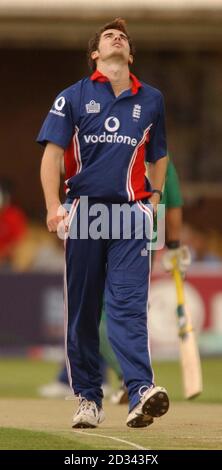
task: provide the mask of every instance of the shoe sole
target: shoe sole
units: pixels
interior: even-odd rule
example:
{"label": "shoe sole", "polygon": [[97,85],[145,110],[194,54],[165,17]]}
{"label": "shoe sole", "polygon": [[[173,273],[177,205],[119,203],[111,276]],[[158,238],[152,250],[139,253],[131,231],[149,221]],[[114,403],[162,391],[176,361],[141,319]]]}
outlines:
{"label": "shoe sole", "polygon": [[127,425],[127,426],[135,428],[141,428],[146,427],[150,425],[155,421],[153,419],[150,415],[149,417],[144,415],[141,415],[141,414],[134,418],[130,421],[126,423]]}
{"label": "shoe sole", "polygon": [[78,423],[73,425],[72,428],[96,428],[97,426],[98,425],[93,425],[89,423],[85,422],[81,422],[83,423]]}
{"label": "shoe sole", "polygon": [[89,423],[89,422],[85,420],[86,421],[80,421],[72,425],[72,428],[95,428],[105,420],[105,415],[101,415],[97,423],[95,424]]}
{"label": "shoe sole", "polygon": [[169,400],[168,396],[166,392],[160,390],[155,393],[148,398],[145,402],[142,407],[142,411],[145,416],[157,417],[161,417],[163,415],[168,411],[169,407]]}

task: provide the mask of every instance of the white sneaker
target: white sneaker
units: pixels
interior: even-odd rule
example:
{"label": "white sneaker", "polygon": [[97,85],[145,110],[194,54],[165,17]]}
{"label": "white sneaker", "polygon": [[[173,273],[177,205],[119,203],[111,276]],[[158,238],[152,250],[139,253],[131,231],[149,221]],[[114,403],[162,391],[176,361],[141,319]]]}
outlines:
{"label": "white sneaker", "polygon": [[110,402],[113,404],[127,404],[128,402],[128,394],[127,390],[125,386],[122,386],[112,394],[110,398]]}
{"label": "white sneaker", "polygon": [[168,411],[169,407],[169,400],[167,392],[165,388],[157,386],[159,387],[153,387],[146,390],[141,394],[141,398],[139,402],[133,409],[129,414],[126,422],[127,426],[132,427],[144,427],[148,426],[153,423],[155,417],[159,417],[163,415]]}
{"label": "white sneaker", "polygon": [[104,411],[101,407],[100,410],[94,401],[89,401],[84,398],[81,398],[79,407],[76,413],[74,414],[73,419],[73,423],[72,427],[75,428],[93,428],[97,427],[100,423],[104,421],[105,417]]}
{"label": "white sneaker", "polygon": [[42,386],[38,388],[38,393],[41,397],[48,398],[63,398],[72,393],[70,386],[67,384],[57,381],[58,382],[53,382]]}

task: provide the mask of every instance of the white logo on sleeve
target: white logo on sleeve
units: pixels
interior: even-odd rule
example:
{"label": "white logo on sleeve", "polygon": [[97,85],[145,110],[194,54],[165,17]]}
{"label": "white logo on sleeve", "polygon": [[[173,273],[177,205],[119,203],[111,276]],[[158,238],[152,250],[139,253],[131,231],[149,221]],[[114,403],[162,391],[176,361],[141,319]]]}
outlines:
{"label": "white logo on sleeve", "polygon": [[65,104],[65,99],[62,95],[61,97],[57,98],[57,100],[56,100],[54,105],[56,110],[59,111],[61,111],[63,108]]}
{"label": "white logo on sleeve", "polygon": [[66,101],[64,97],[62,96],[58,98],[57,98],[55,102],[54,103],[53,107],[50,111],[50,113],[52,113],[62,117],[65,117],[65,114],[61,112],[65,105]]}
{"label": "white logo on sleeve", "polygon": [[110,132],[115,132],[119,129],[120,125],[120,121],[115,117],[111,116],[112,117],[107,118],[104,124],[106,130]]}

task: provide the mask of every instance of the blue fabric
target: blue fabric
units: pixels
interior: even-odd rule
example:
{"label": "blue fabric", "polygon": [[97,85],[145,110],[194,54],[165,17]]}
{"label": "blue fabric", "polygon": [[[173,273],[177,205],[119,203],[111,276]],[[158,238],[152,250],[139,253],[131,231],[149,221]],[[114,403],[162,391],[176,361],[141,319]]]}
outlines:
{"label": "blue fabric", "polygon": [[[60,370],[58,375],[57,378],[58,381],[67,385],[69,385],[69,381],[67,371],[66,365],[64,364]],[[100,360],[100,366],[103,379],[103,384],[107,383],[107,364],[101,355]]]}

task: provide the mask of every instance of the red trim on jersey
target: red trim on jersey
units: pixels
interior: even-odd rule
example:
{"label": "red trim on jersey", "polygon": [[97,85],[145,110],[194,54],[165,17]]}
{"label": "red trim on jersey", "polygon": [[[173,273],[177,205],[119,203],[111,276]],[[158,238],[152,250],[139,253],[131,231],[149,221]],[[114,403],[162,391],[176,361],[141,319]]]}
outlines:
{"label": "red trim on jersey", "polygon": [[131,176],[131,186],[134,193],[134,200],[144,199],[142,198],[150,197],[152,193],[150,192],[145,191],[145,167],[144,163],[145,149],[145,143],[138,148],[138,149],[135,161],[132,169]]}
{"label": "red trim on jersey", "polygon": [[[77,126],[76,125],[75,132],[73,138],[68,147],[65,151],[64,156],[65,176],[65,180],[67,180],[71,177],[74,176],[81,171],[82,168],[81,155],[79,144],[78,135],[79,130]],[[65,193],[68,188],[68,187],[65,183]]]}
{"label": "red trim on jersey", "polygon": [[90,78],[92,81],[107,82],[110,80],[98,70],[96,70],[90,77]]}
{"label": "red trim on jersey", "polygon": [[132,81],[132,86],[131,88],[132,94],[136,94],[138,92],[139,88],[143,87],[142,86],[141,82],[140,82],[134,74],[130,73],[130,77]]}
{"label": "red trim on jersey", "polygon": [[[74,140],[72,139],[69,145],[65,151],[64,154],[65,177],[65,181],[66,180],[73,176],[77,173],[77,162],[74,153],[75,152],[74,145]],[[66,184],[64,185],[65,193],[67,189],[68,188]]]}
{"label": "red trim on jersey", "polygon": [[[102,83],[107,82],[109,82],[109,79],[98,70],[97,70],[91,75],[90,79],[93,81],[98,81]],[[136,94],[138,91],[141,86],[142,88],[142,85],[134,74],[130,73],[130,75],[129,75],[132,82],[132,86],[131,88],[132,94]]]}
{"label": "red trim on jersey", "polygon": [[150,125],[145,131],[143,137],[136,148],[133,154],[130,164],[128,174],[127,189],[129,197],[129,200],[136,200],[145,198],[150,197],[153,193],[145,191],[145,167],[144,163],[145,159],[145,146],[149,141],[150,136],[149,135]]}

